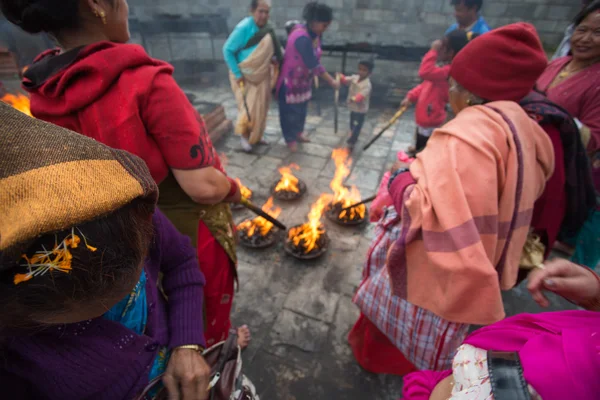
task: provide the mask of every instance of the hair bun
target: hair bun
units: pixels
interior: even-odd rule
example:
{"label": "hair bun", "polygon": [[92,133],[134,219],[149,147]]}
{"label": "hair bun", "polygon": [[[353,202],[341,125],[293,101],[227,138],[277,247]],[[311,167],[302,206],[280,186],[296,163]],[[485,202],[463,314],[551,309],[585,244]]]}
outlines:
{"label": "hair bun", "polygon": [[33,34],[41,32],[56,32],[65,28],[71,28],[76,25],[78,18],[78,0],[0,0],[0,8],[8,20],[17,25],[25,31]]}
{"label": "hair bun", "polygon": [[307,3],[303,11],[303,18],[308,21],[314,20],[314,16],[318,8],[318,4],[315,0],[311,2]]}

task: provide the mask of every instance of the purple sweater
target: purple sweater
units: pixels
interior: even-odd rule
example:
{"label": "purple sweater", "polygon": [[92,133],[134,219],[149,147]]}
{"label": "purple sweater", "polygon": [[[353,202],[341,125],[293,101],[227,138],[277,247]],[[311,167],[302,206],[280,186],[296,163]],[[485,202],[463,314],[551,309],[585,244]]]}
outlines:
{"label": "purple sweater", "polygon": [[[28,336],[10,337],[0,352],[0,398],[13,400],[26,399],[78,400],[83,399],[129,400],[135,397],[148,384],[148,373],[159,347],[167,346],[171,349],[184,344],[204,344],[203,325],[203,289],[205,281],[197,262],[195,249],[191,246],[189,238],[182,236],[161,212],[157,211],[153,217],[155,236],[144,266],[147,276],[147,290],[148,312],[146,334],[141,336],[117,323],[101,318],[68,325],[54,326]],[[164,274],[162,284],[168,303],[157,289],[159,271]]]}

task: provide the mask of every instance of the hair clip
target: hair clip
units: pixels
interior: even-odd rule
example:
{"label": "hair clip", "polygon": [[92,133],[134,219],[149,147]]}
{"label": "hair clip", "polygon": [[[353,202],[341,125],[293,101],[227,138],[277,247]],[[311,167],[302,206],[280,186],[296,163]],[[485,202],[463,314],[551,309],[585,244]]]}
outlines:
{"label": "hair clip", "polygon": [[469,41],[471,41],[473,37],[473,33],[474,32],[470,31],[466,33],[467,39]]}
{"label": "hair clip", "polygon": [[19,273],[14,276],[13,283],[16,285],[29,280],[36,276],[41,276],[45,274],[49,271],[57,271],[69,274],[72,269],[71,263],[72,259],[72,255],[69,249],[74,249],[78,247],[82,238],[85,245],[90,252],[95,252],[97,248],[90,246],[82,232],[78,229],[81,239],[75,232],[73,227],[71,233],[64,238],[62,242],[58,243],[56,237],[54,248],[49,251],[42,245],[42,251],[36,252],[31,258],[24,254],[20,256],[28,262],[20,265],[28,268],[28,272],[23,274]]}

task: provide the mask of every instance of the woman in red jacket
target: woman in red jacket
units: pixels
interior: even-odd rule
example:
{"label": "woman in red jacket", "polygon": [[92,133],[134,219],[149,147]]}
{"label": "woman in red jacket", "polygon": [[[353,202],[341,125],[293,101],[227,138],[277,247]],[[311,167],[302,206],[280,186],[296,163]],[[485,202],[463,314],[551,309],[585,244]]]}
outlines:
{"label": "woman in red jacket", "polygon": [[434,41],[430,50],[423,58],[419,71],[419,75],[423,82],[409,92],[401,104],[402,108],[416,104],[415,117],[417,126],[415,146],[407,150],[413,155],[423,149],[433,130],[443,125],[447,118],[446,107],[448,100],[450,63],[454,56],[477,35],[470,32],[455,30],[446,35],[443,39]]}
{"label": "woman in red jacket", "polygon": [[[155,181],[160,184],[160,207],[181,232],[191,237],[197,248],[201,269],[205,276],[206,338],[208,346],[226,338],[230,325],[229,314],[231,310],[236,272],[236,257],[232,218],[228,203],[240,201],[239,187],[225,173],[200,117],[172,77],[173,66],[152,58],[138,45],[126,44],[130,37],[128,26],[128,5],[126,0],[24,0],[18,1],[0,0],[1,11],[11,21],[30,33],[48,32],[60,43],[60,49],[44,52],[30,67],[23,78],[23,86],[31,95],[31,111],[34,116],[75,131],[115,148],[126,150],[144,159]],[[246,346],[250,337],[247,326],[240,330],[241,345]]]}

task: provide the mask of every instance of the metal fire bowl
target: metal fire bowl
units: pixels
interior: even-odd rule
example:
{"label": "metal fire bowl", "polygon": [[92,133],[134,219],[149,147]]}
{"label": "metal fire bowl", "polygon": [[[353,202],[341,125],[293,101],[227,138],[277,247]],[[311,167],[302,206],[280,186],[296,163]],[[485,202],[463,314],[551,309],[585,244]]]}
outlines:
{"label": "metal fire bowl", "polygon": [[275,244],[277,239],[277,235],[275,231],[273,231],[277,228],[273,228],[264,238],[264,240],[259,244],[255,244],[248,240],[241,230],[237,230],[237,235],[240,243],[244,247],[252,249],[264,249],[270,247]]}
{"label": "metal fire bowl", "polygon": [[331,221],[339,225],[344,226],[356,226],[364,224],[369,218],[368,207],[366,207],[365,211],[365,215],[363,218],[351,221],[343,221],[338,218],[339,212],[335,211],[331,204],[327,208],[325,212],[326,217]]}
{"label": "metal fire bowl", "polygon": [[303,197],[307,190],[307,186],[302,180],[298,179],[298,183],[299,193],[289,192],[275,192],[275,188],[278,184],[279,180],[271,186],[270,191],[274,198],[283,201],[293,201],[298,200]]}
{"label": "metal fire bowl", "polygon": [[300,254],[294,250],[296,249],[292,242],[286,237],[286,240],[284,246],[284,251],[288,254],[297,259],[302,260],[311,260],[316,259],[320,257],[327,252],[329,246],[330,240],[326,232],[322,234],[323,245],[319,249],[308,254]]}

